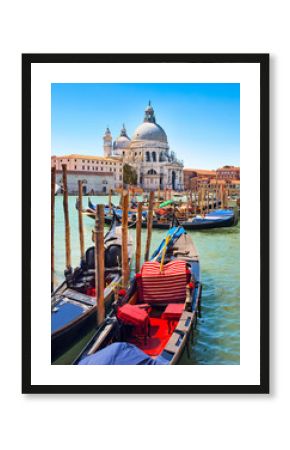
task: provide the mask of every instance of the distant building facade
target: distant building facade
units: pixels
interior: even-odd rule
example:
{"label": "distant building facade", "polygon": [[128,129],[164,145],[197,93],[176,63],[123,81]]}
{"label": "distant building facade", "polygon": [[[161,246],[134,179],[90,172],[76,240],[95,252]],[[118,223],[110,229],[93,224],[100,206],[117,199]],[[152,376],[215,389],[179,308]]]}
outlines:
{"label": "distant building facade", "polygon": [[193,189],[202,185],[205,186],[212,186],[216,184],[223,185],[228,188],[233,189],[239,190],[240,182],[240,168],[232,166],[225,166],[216,170],[191,169],[185,168],[184,171],[184,186],[186,190]]}
{"label": "distant building facade", "polygon": [[215,170],[211,170],[193,169],[186,168],[185,170],[184,168],[184,186],[185,190],[190,190],[192,187],[193,183],[196,184],[197,180],[209,180],[215,178],[216,178],[216,172]]}
{"label": "distant building facade", "polygon": [[55,156],[51,156],[51,166],[56,168],[56,183],[62,186],[62,164],[67,164],[68,182],[68,190],[70,194],[74,194],[78,192],[78,180],[82,180],[84,193],[108,193],[110,189],[116,189],[123,186],[123,168],[122,161],[118,158],[110,158],[95,156],[88,156],[72,154],[71,155]]}
{"label": "distant building facade", "polygon": [[228,180],[232,180],[237,179],[235,180],[240,180],[240,167],[230,166],[225,165],[227,166],[217,169],[217,178],[222,179]]}

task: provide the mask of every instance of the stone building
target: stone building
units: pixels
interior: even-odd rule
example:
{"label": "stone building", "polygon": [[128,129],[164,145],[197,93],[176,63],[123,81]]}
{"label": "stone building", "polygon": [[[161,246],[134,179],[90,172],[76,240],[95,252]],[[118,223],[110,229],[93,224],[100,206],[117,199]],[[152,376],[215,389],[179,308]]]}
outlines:
{"label": "stone building", "polygon": [[62,181],[62,164],[67,164],[68,184],[68,190],[70,194],[74,194],[78,192],[78,180],[82,180],[84,194],[93,192],[96,193],[108,193],[110,189],[115,189],[123,186],[123,168],[122,161],[120,158],[93,156],[88,156],[72,154],[71,155],[55,156],[51,156],[51,166],[56,168],[56,183],[61,185]]}
{"label": "stone building", "polygon": [[161,126],[157,124],[153,108],[150,103],[145,110],[145,114],[143,122],[136,129],[130,140],[124,125],[118,138],[113,143],[111,134],[108,127],[103,138],[104,144],[104,155],[107,157],[115,157],[122,158],[124,164],[128,164],[136,170],[137,176],[137,185],[147,191],[166,188],[176,190],[183,190],[184,186],[183,177],[183,162],[177,159],[175,153],[169,150],[167,135]]}
{"label": "stone building", "polygon": [[197,180],[204,179],[215,179],[216,177],[216,171],[214,170],[193,169],[188,168],[184,168],[183,173],[184,171],[184,186],[185,190],[190,190]]}
{"label": "stone building", "polygon": [[217,176],[219,179],[230,180],[235,180],[233,179],[239,180],[240,178],[240,167],[230,166],[226,165],[221,168],[218,168],[217,171]]}

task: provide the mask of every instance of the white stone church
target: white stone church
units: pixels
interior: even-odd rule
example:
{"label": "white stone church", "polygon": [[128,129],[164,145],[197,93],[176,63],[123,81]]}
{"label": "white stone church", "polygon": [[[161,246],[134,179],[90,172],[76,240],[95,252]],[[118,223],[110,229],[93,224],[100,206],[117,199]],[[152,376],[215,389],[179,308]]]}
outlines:
{"label": "white stone church", "polygon": [[111,132],[107,129],[103,138],[104,142],[104,156],[122,158],[124,164],[128,164],[136,169],[137,175],[137,184],[146,191],[161,189],[171,189],[179,191],[184,189],[183,168],[183,162],[178,160],[174,152],[169,150],[169,146],[167,136],[165,132],[159,124],[157,124],[153,108],[150,103],[145,110],[144,122],[137,127],[131,139],[128,136],[124,125],[118,138],[113,143]]}

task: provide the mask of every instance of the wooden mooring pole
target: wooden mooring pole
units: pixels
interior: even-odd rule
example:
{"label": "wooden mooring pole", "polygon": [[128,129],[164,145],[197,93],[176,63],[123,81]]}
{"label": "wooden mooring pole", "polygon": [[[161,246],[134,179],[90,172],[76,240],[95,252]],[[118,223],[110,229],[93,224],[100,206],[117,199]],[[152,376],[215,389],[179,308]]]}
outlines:
{"label": "wooden mooring pole", "polygon": [[152,190],[150,193],[148,210],[147,221],[147,236],[145,254],[145,261],[148,261],[149,259],[150,248],[152,233],[153,216],[154,200],[154,193]]}
{"label": "wooden mooring pole", "polygon": [[202,186],[201,191],[201,201],[200,205],[202,206],[200,206],[201,214],[203,214],[204,206],[204,191]]}
{"label": "wooden mooring pole", "polygon": [[220,189],[220,193],[221,209],[225,208],[224,207],[224,197],[223,186],[221,183]]}
{"label": "wooden mooring pole", "polygon": [[225,192],[225,198],[224,202],[225,206],[225,209],[228,209],[228,201],[229,191],[226,187]]}
{"label": "wooden mooring pole", "polygon": [[219,208],[218,193],[218,183],[217,172],[216,174],[216,182],[215,197],[215,206],[217,210]]}
{"label": "wooden mooring pole", "polygon": [[104,321],[105,315],[104,295],[105,281],[104,254],[105,254],[104,247],[104,205],[98,204],[96,209],[95,222],[95,285],[96,293],[97,315],[97,324],[100,325]]}
{"label": "wooden mooring pole", "polygon": [[71,255],[70,234],[69,214],[68,201],[68,196],[67,175],[67,165],[63,163],[62,167],[63,175],[63,207],[64,211],[65,231],[65,237],[66,259],[66,267],[67,271],[71,271]]}
{"label": "wooden mooring pole", "polygon": [[140,271],[141,253],[141,241],[142,221],[142,203],[138,201],[137,213],[136,232],[136,249],[135,266],[135,270],[137,274]]}
{"label": "wooden mooring pole", "polygon": [[111,214],[112,211],[112,189],[110,189],[109,192],[109,210]]}
{"label": "wooden mooring pole", "polygon": [[129,280],[129,275],[128,252],[128,217],[129,197],[128,192],[125,191],[123,194],[122,215],[122,284],[123,288],[126,288]]}
{"label": "wooden mooring pole", "polygon": [[54,238],[55,218],[55,194],[56,174],[56,168],[52,166],[51,173],[51,292],[53,291],[54,287]]}
{"label": "wooden mooring pole", "polygon": [[84,234],[83,226],[82,205],[82,201],[83,189],[82,182],[80,179],[78,182],[79,206],[78,213],[79,232],[80,246],[80,253],[81,259],[83,262],[85,255]]}
{"label": "wooden mooring pole", "polygon": [[186,195],[186,219],[188,219],[189,214],[190,198],[190,192],[187,192]]}
{"label": "wooden mooring pole", "polygon": [[197,214],[197,205],[198,207],[197,203],[198,199],[197,201],[197,185],[195,185],[194,190],[194,197],[195,195],[194,199],[195,197],[194,208],[194,213],[196,217]]}

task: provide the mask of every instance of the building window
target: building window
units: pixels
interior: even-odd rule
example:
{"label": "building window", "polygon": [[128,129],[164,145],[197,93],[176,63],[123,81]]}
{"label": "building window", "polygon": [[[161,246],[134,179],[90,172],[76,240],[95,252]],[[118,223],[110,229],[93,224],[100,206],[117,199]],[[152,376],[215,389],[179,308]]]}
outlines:
{"label": "building window", "polygon": [[77,167],[75,164],[75,169],[76,171]]}
{"label": "building window", "polygon": [[153,162],[156,162],[156,152],[154,152],[156,151],[152,152],[152,158]]}
{"label": "building window", "polygon": [[147,150],[146,155],[146,162],[150,162],[150,154]]}
{"label": "building window", "polygon": [[90,170],[90,166],[87,166],[87,170]]}
{"label": "building window", "polygon": [[85,163],[85,160],[82,160],[83,163]]}
{"label": "building window", "polygon": [[101,167],[101,171],[103,171],[103,167]]}
{"label": "building window", "polygon": [[122,180],[122,176],[120,174],[119,178],[120,182]]}
{"label": "building window", "polygon": [[85,166],[82,166],[82,170],[85,170]]}
{"label": "building window", "polygon": [[154,169],[150,169],[148,172],[148,175],[157,175],[157,173]]}
{"label": "building window", "polygon": [[76,158],[75,160],[75,164],[77,162]]}

